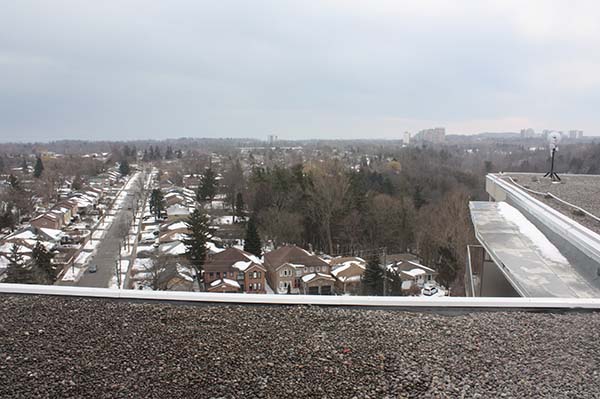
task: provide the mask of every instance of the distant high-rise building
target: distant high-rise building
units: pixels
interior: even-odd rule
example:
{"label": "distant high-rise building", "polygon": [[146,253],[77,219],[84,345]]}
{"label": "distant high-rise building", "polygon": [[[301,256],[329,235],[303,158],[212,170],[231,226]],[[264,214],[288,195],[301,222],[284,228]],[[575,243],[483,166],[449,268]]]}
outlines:
{"label": "distant high-rise building", "polygon": [[268,135],[268,136],[267,140],[270,145],[272,145],[278,140],[278,136],[276,135]]}
{"label": "distant high-rise building", "polygon": [[573,139],[573,140],[577,139],[581,139],[583,136],[583,131],[581,130],[570,130],[568,135],[569,139]]}
{"label": "distant high-rise building", "polygon": [[545,129],[544,129],[542,133],[542,138],[545,140],[547,140],[551,132],[551,130]]}
{"label": "distant high-rise building", "polygon": [[427,142],[435,144],[439,144],[445,142],[445,128],[441,127],[437,127],[435,128],[427,129],[419,131],[414,137],[414,141],[419,142]]}
{"label": "distant high-rise building", "polygon": [[410,132],[406,131],[408,132],[404,132],[403,139],[403,143],[406,145],[410,144],[411,135]]}
{"label": "distant high-rise building", "polygon": [[535,132],[534,129],[530,128],[525,128],[527,129],[522,129],[520,132],[521,138],[531,138],[535,136]]}
{"label": "distant high-rise building", "polygon": [[569,133],[569,139],[576,139],[577,137],[577,130],[570,130]]}

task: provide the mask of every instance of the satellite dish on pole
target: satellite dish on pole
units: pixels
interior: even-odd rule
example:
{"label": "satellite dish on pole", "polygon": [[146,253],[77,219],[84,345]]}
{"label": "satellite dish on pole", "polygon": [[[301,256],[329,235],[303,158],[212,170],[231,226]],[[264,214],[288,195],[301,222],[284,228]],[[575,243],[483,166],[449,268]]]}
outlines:
{"label": "satellite dish on pole", "polygon": [[558,148],[558,144],[560,141],[562,137],[560,133],[555,131],[554,131],[549,134],[548,138],[550,146],[551,151],[553,151],[557,149]]}
{"label": "satellite dish on pole", "polygon": [[551,152],[551,167],[550,171],[545,174],[544,177],[550,177],[553,182],[558,181],[562,181],[558,175],[554,170],[555,153],[558,148],[558,145],[562,137],[559,132],[553,131],[548,135],[549,144]]}

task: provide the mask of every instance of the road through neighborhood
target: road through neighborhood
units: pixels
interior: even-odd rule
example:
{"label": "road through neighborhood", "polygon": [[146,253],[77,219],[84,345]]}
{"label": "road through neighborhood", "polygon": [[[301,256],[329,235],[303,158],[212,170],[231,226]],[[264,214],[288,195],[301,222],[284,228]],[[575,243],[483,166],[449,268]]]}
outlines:
{"label": "road through neighborhood", "polygon": [[[119,256],[119,244],[123,235],[122,228],[125,224],[128,232],[129,228],[129,223],[133,215],[132,210],[128,209],[129,205],[134,203],[135,199],[135,193],[141,188],[134,181],[129,183],[124,190],[125,196],[114,209],[116,211],[113,221],[98,245],[94,256],[89,265],[95,264],[98,270],[94,273],[87,272],[74,284],[78,286],[97,287],[109,287],[111,280],[115,274],[115,262]],[[131,178],[136,180],[141,178],[141,173]]]}

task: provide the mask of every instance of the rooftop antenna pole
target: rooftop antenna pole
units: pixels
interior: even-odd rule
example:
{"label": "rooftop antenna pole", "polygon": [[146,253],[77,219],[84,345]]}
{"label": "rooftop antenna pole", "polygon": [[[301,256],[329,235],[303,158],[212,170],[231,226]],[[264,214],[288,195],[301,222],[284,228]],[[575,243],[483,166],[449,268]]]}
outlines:
{"label": "rooftop antenna pole", "polygon": [[552,181],[562,181],[558,175],[554,170],[555,153],[558,147],[558,143],[561,137],[559,133],[553,131],[549,136],[550,145],[551,149],[551,167],[550,171],[545,174],[544,177],[550,177]]}

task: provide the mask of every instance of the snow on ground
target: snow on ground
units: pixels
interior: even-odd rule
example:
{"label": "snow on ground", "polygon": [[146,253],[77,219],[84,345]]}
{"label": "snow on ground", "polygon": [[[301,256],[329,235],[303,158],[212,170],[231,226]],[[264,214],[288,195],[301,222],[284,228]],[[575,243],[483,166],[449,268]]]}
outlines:
{"label": "snow on ground", "polygon": [[84,265],[89,261],[90,257],[92,254],[92,252],[90,252],[82,251],[75,260],[74,263],[77,265]]}
{"label": "snow on ground", "polygon": [[129,266],[129,260],[122,260],[120,266],[120,274],[121,286],[119,287],[116,274],[115,276],[114,274],[109,285],[109,288],[113,288],[114,289],[119,288],[123,289],[127,273]]}
{"label": "snow on ground", "polygon": [[114,275],[110,281],[109,288],[116,289],[123,289],[124,281],[124,276],[121,277],[121,285],[119,286],[116,275],[115,277]]}
{"label": "snow on ground", "polygon": [[516,209],[507,203],[505,202],[499,202],[498,207],[499,211],[506,219],[510,221],[516,226],[523,236],[527,237],[540,252],[540,255],[550,261],[563,264],[568,264],[567,260],[560,252],[547,238],[544,234],[540,231],[523,215]]}
{"label": "snow on ground", "polygon": [[75,281],[79,279],[84,270],[84,267],[81,267],[75,266],[73,267],[69,267],[64,275],[61,280],[61,281],[70,282]]}
{"label": "snow on ground", "polygon": [[129,179],[124,188],[126,190],[127,190],[131,189],[140,176],[141,174],[142,173],[138,171]]}
{"label": "snow on ground", "polygon": [[130,261],[128,260],[121,260],[120,265],[120,270],[121,274],[126,274],[129,268]]}
{"label": "snow on ground", "polygon": [[208,242],[207,241],[206,246],[209,251],[209,253],[217,253],[221,252],[225,250],[224,248],[220,248],[216,246],[213,242]]}
{"label": "snow on ground", "polygon": [[149,252],[151,253],[155,251],[157,249],[152,245],[139,245],[137,248],[137,254],[139,254],[142,252]]}
{"label": "snow on ground", "polygon": [[92,238],[95,240],[98,240],[104,237],[106,230],[97,230],[92,234]]}
{"label": "snow on ground", "polygon": [[90,240],[85,244],[84,249],[86,251],[92,251],[96,249],[100,242],[99,240]]}
{"label": "snow on ground", "polygon": [[266,294],[275,294],[275,293],[267,282],[265,282],[265,286]]}
{"label": "snow on ground", "polygon": [[189,228],[188,227],[187,223],[181,221],[172,224],[168,226],[168,230],[185,229]]}
{"label": "snow on ground", "polygon": [[[233,220],[234,216],[223,216],[219,217],[214,217],[216,218],[212,219],[212,223],[217,224],[215,225],[233,224]],[[236,220],[238,219],[237,217]]]}
{"label": "snow on ground", "polygon": [[102,221],[104,222],[98,224],[96,228],[96,229],[101,230],[105,230],[109,228],[110,227],[110,223],[105,222],[107,221]]}
{"label": "snow on ground", "polygon": [[214,200],[210,203],[205,203],[203,204],[203,208],[207,210],[214,210],[231,209],[225,203],[224,201],[220,200]]}
{"label": "snow on ground", "polygon": [[134,271],[145,271],[148,269],[152,268],[153,260],[149,258],[136,258],[132,267],[133,272]]}
{"label": "snow on ground", "polygon": [[131,256],[133,249],[133,242],[132,245],[127,246],[125,245],[121,247],[121,251],[120,253],[122,257],[127,257]]}

